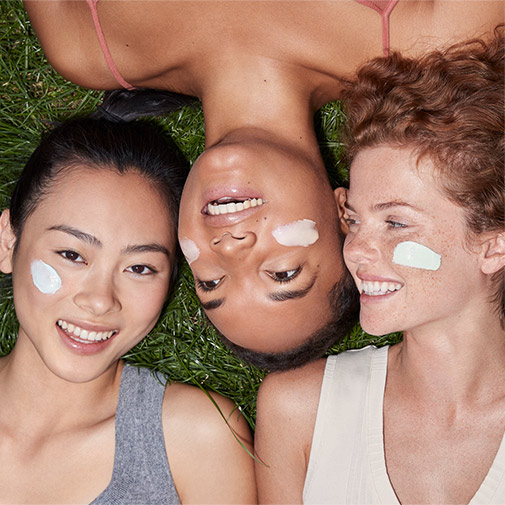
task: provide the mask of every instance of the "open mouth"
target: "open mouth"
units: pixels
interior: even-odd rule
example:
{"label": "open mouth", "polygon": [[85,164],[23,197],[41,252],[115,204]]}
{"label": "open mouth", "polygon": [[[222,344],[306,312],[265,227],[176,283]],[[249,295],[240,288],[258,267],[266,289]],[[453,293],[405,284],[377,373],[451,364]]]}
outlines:
{"label": "open mouth", "polygon": [[62,320],[58,320],[57,324],[64,332],[67,336],[76,341],[82,343],[89,344],[101,342],[108,340],[117,333],[117,330],[103,331],[95,332],[97,331],[91,331],[81,328],[80,327]]}
{"label": "open mouth", "polygon": [[233,214],[255,207],[262,206],[267,202],[260,198],[240,198],[224,197],[217,200],[213,200],[207,204],[204,209],[204,213],[211,215]]}
{"label": "open mouth", "polygon": [[366,281],[362,280],[360,287],[360,293],[369,296],[379,296],[389,294],[399,290],[402,288],[402,284],[393,282],[379,281]]}

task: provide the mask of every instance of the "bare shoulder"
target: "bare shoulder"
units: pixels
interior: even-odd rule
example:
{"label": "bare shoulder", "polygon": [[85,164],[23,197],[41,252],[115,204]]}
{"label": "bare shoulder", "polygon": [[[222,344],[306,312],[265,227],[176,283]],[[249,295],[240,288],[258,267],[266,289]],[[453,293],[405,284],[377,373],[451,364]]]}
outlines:
{"label": "bare shoulder", "polygon": [[261,386],[258,399],[255,444],[256,455],[261,462],[256,464],[258,494],[260,503],[302,503],[302,495],[309,458],[321,387],[326,360],[323,359],[290,371],[271,374],[265,378]]}
{"label": "bare shoulder", "polygon": [[256,499],[254,472],[254,462],[252,456],[252,435],[245,420],[232,401],[218,394],[204,391],[197,387],[174,383],[167,386],[163,404],[163,425],[167,454],[175,484],[182,502],[229,503],[254,503]]}
{"label": "bare shoulder", "polygon": [[317,409],[326,360],[322,359],[302,367],[284,372],[273,373],[267,376],[263,381],[259,391],[258,402],[258,415],[268,414],[268,410],[273,409],[294,414],[306,421],[308,413],[315,414]]}

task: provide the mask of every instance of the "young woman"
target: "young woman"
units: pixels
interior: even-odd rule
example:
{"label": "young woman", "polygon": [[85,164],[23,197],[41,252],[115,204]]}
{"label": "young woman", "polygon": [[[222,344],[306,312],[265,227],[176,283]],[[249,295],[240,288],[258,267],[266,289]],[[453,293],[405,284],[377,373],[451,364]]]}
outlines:
{"label": "young woman", "polygon": [[235,412],[231,402],[217,395],[211,395],[222,413],[202,390],[181,384],[167,384],[149,370],[128,366],[119,358],[148,334],[156,322],[166,299],[176,263],[176,228],[178,201],[186,171],[175,148],[156,127],[144,122],[118,122],[89,117],[64,122],[45,137],[28,162],[14,191],[10,209],[3,212],[0,219],[0,270],[12,274],[15,310],[19,321],[18,337],[12,353],[0,359],[0,466],[0,503],[92,503],[96,504],[249,503],[256,502],[252,460],[245,449],[252,441],[245,423]]}
{"label": "young woman", "polygon": [[[309,336],[326,325],[341,326],[334,314],[333,295],[344,274],[343,260],[332,252],[341,250],[341,239],[336,233],[336,208],[314,134],[313,113],[322,105],[339,97],[344,80],[353,74],[358,65],[393,48],[414,56],[449,42],[489,33],[504,17],[502,0],[449,1],[445,0],[412,0],[264,1],[109,2],[104,0],[70,1],[25,1],[30,18],[50,62],[63,76],[80,85],[100,89],[127,87],[164,89],[199,97],[202,101],[206,127],[206,150],[196,163],[182,199],[180,232],[197,281],[197,290],[211,320],[223,334],[238,345],[271,354],[305,344]],[[271,234],[275,227],[306,220],[313,221],[319,236],[314,244],[290,246],[279,244]],[[282,195],[276,195],[278,177],[293,182]],[[277,220],[277,207],[285,208],[282,221]]]}
{"label": "young woman", "polygon": [[504,270],[505,266],[504,99],[504,41],[502,29],[489,44],[476,40],[416,60],[395,56],[366,64],[347,97],[352,165],[349,191],[337,190],[346,232],[344,258],[360,292],[362,327],[373,336],[403,330],[403,341],[393,346],[350,351],[292,372],[269,376],[262,386],[258,408],[257,451],[265,466],[257,465],[260,501],[271,503],[432,503],[501,503],[505,502],[505,387]]}

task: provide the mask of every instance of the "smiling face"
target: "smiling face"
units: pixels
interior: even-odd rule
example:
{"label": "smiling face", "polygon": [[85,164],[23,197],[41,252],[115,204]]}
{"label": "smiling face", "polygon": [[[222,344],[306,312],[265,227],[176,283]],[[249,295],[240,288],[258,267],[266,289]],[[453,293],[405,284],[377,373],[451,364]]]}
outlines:
{"label": "smiling face", "polygon": [[329,292],[342,275],[341,240],[339,235],[335,200],[323,167],[315,166],[303,157],[259,139],[242,139],[236,142],[222,143],[209,149],[197,160],[190,173],[182,196],[179,225],[179,238],[195,278],[197,293],[209,318],[219,331],[235,344],[260,352],[279,352],[294,348],[327,322],[330,316]]}
{"label": "smiling face", "polygon": [[361,294],[361,306],[360,321],[365,331],[376,335],[437,325],[453,327],[467,315],[471,317],[490,296],[490,280],[480,269],[479,254],[470,248],[468,230],[463,209],[450,201],[442,192],[433,176],[433,164],[428,160],[422,160],[418,167],[412,150],[388,147],[377,147],[361,150],[351,166],[350,188],[347,195],[345,218],[349,228],[344,247],[345,261]]}
{"label": "smiling face", "polygon": [[[20,327],[16,350],[32,357],[32,363],[43,366],[57,376],[73,382],[86,382],[102,374],[151,330],[158,318],[167,293],[175,252],[175,230],[166,205],[157,191],[141,176],[133,172],[120,175],[112,170],[77,167],[65,171],[53,181],[49,191],[26,221],[12,261],[14,301]],[[3,215],[3,236],[11,232]],[[9,262],[2,261],[2,270],[9,271]]]}

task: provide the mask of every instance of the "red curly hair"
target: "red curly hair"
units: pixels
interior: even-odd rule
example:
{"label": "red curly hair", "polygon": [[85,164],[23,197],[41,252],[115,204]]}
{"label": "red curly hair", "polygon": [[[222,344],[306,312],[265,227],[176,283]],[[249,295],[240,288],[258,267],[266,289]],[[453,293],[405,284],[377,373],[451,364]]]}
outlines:
{"label": "red curly hair", "polygon": [[[394,146],[414,148],[419,159],[427,157],[433,162],[442,190],[449,199],[464,209],[469,230],[474,234],[505,230],[505,147],[504,130],[505,107],[504,70],[505,65],[504,26],[498,26],[491,41],[476,39],[433,52],[416,59],[406,58],[397,53],[385,58],[377,58],[362,66],[357,75],[357,81],[348,86],[343,97],[348,120],[346,134],[347,155],[350,161],[360,150],[385,144]],[[505,313],[504,272],[500,271],[493,276],[496,289],[496,301],[502,319]]]}

